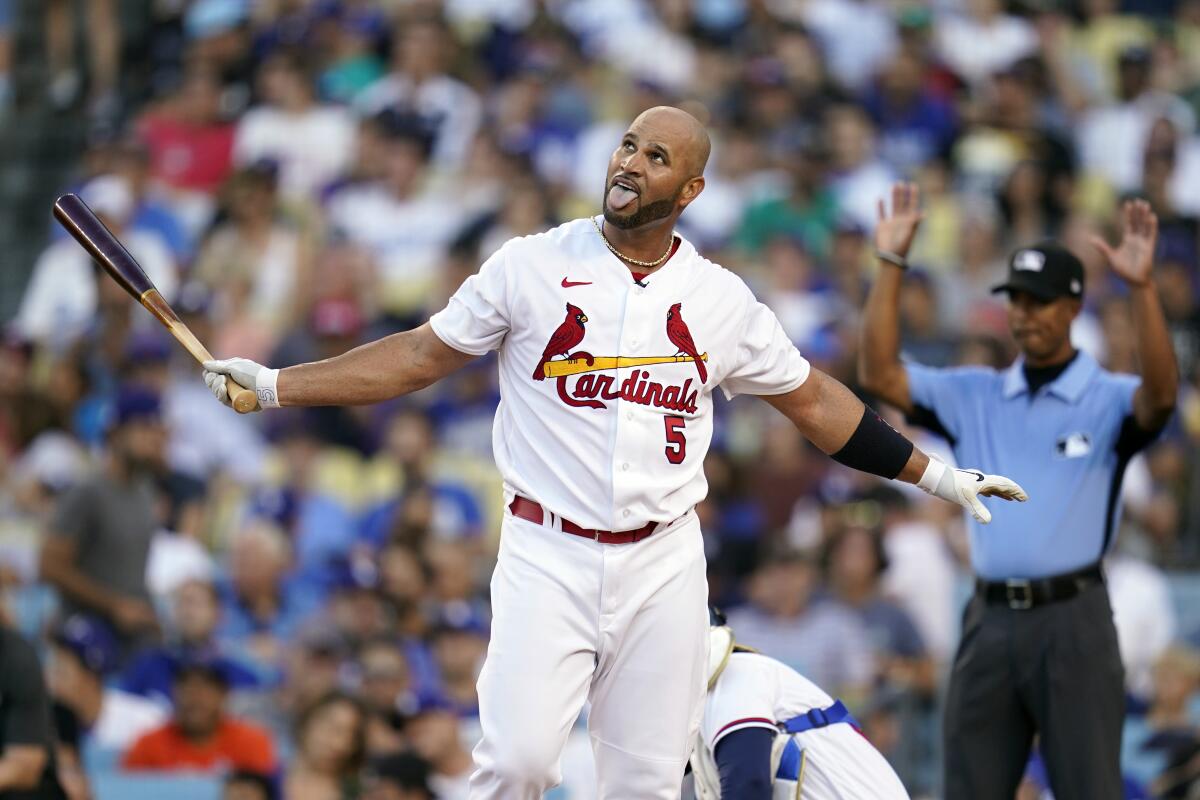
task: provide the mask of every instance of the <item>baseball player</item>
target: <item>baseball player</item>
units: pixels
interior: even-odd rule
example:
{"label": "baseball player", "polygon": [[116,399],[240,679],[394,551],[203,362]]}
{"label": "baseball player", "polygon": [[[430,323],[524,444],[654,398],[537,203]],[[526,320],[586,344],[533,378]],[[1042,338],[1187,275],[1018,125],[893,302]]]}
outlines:
{"label": "baseball player", "polygon": [[736,644],[733,632],[721,614],[714,609],[710,614],[711,619],[707,698],[700,729],[690,761],[698,800],[733,798],[740,800],[908,800],[908,793],[884,757],[871,746],[844,705],[794,670],[776,660]]}
{"label": "baseball player", "polygon": [[703,699],[708,635],[705,569],[701,532],[693,508],[707,493],[702,466],[712,433],[712,392],[762,395],[822,450],[851,467],[907,481],[989,520],[980,495],[1025,500],[1024,491],[1008,479],[948,468],[919,451],[839,383],[808,365],[774,317],[737,276],[699,256],[693,245],[673,232],[678,217],[702,191],[710,141],[702,124],[682,110],[662,106],[640,114],[620,140],[609,163],[601,216],[570,221],[550,231],[509,241],[427,323],[323,361],[275,370],[244,359],[206,362],[205,379],[218,399],[226,402],[225,375],[256,391],[262,407],[376,403],[423,388],[489,351],[497,349],[501,395],[492,442],[508,505],[491,590],[494,619],[488,652],[479,680],[481,740],[474,752],[471,798],[535,799],[560,781],[559,755],[586,700],[601,798],[677,799]]}

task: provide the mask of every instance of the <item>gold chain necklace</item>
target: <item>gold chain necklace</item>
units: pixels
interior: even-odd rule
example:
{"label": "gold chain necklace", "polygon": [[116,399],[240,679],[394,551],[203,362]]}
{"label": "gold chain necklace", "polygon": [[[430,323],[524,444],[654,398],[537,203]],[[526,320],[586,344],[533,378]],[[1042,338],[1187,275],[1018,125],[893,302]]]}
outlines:
{"label": "gold chain necklace", "polygon": [[611,253],[620,259],[634,265],[645,268],[655,268],[663,264],[670,256],[674,248],[674,234],[666,251],[662,256],[655,260],[651,261],[644,261],[632,258],[623,254],[614,247],[608,239],[594,216],[591,220],[594,226],[601,237],[604,244]]}

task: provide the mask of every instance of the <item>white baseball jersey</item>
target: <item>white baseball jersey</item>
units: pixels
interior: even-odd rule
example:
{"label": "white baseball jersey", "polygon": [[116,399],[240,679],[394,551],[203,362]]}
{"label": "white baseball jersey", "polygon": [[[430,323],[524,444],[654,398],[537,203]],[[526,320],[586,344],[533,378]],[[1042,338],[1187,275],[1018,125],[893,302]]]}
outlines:
{"label": "white baseball jersey", "polygon": [[[779,732],[781,724],[816,708],[825,709],[833,705],[833,698],[802,675],[778,661],[758,653],[734,652],[708,695],[692,760],[697,793],[701,800],[719,800],[721,793],[714,752],[721,739],[739,730],[756,727]],[[883,756],[850,724],[840,723],[792,735],[780,733],[774,742],[771,765],[775,798],[814,800],[908,800],[907,792]],[[784,764],[791,757],[791,765]]]}
{"label": "white baseball jersey", "polygon": [[494,455],[509,497],[516,492],[585,528],[628,530],[680,517],[705,496],[707,487],[702,467],[712,434],[712,389],[719,385],[729,398],[739,394],[783,394],[803,384],[811,368],[785,334],[773,313],[757,300],[739,277],[701,257],[686,239],[664,265],[638,285],[626,265],[609,252],[591,220],[584,217],[541,234],[510,240],[481,267],[430,320],[434,332],[453,349],[478,356],[498,349],[501,399],[493,431]]}

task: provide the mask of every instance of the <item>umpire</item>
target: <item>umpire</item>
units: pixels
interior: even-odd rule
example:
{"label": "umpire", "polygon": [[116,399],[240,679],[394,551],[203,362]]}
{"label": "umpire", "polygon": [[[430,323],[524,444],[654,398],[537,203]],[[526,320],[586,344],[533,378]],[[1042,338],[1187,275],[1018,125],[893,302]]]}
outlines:
{"label": "umpire", "polygon": [[1084,276],[1081,261],[1054,241],[1017,250],[1011,257],[1007,281],[992,291],[1008,294],[1008,325],[1022,355],[1006,370],[975,368],[935,369],[900,360],[898,305],[907,252],[921,219],[916,186],[893,185],[890,216],[881,200],[875,242],[881,270],[866,303],[858,374],[863,387],[903,411],[910,420],[947,438],[958,460],[1038,488],[1028,503],[997,505],[990,527],[969,523],[976,590],[967,607],[948,692],[945,723],[945,795],[948,800],[1012,800],[1037,734],[1057,800],[1116,800],[1123,796],[1119,759],[1124,711],[1124,675],[1101,564],[1119,517],[1121,480],[1129,459],[1159,434],[1175,408],[1178,378],[1171,341],[1151,275],[1158,220],[1145,201],[1125,203],[1123,240],[1115,250],[1098,237],[1092,241],[1129,289],[1142,377],[1110,373],[1070,343],[1070,326],[1083,304]]}

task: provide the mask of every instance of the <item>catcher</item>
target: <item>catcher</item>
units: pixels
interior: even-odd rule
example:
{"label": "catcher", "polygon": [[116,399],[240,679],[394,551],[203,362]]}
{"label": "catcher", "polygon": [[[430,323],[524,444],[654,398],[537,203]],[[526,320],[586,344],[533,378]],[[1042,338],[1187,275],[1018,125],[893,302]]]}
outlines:
{"label": "catcher", "polygon": [[735,643],[734,633],[718,610],[711,610],[708,692],[700,730],[690,761],[698,800],[908,800],[909,795],[887,761],[863,736],[850,712],[808,679],[778,661]]}

